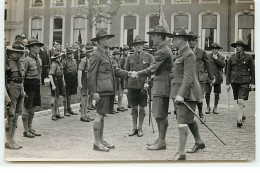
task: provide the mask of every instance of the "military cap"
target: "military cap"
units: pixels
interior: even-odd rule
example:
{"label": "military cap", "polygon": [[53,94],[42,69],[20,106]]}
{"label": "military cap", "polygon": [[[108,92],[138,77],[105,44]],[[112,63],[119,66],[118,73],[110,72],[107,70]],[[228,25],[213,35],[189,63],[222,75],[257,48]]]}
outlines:
{"label": "military cap", "polygon": [[94,50],[93,46],[89,43],[87,43],[82,51],[85,52],[93,52]]}
{"label": "military cap", "polygon": [[187,34],[193,37],[191,38],[194,39],[201,38],[199,36],[194,33],[194,32],[191,31]]}
{"label": "military cap", "polygon": [[107,31],[103,30],[99,30],[96,35],[96,37],[91,39],[91,41],[97,41],[102,38],[107,37],[111,38],[115,36],[116,35],[108,34]]}
{"label": "military cap", "polygon": [[20,41],[18,40],[14,42],[12,46],[7,46],[6,48],[11,51],[18,52],[24,52],[28,50],[26,50],[24,44]]}
{"label": "military cap", "polygon": [[164,27],[160,25],[158,25],[154,27],[151,31],[147,32],[147,34],[151,35],[155,34],[164,35],[168,36],[166,35],[171,35],[171,33],[168,33]]}
{"label": "military cap", "polygon": [[26,47],[30,47],[36,45],[40,46],[40,47],[44,46],[44,44],[40,42],[36,39],[33,37],[28,40],[28,45],[27,43]]}

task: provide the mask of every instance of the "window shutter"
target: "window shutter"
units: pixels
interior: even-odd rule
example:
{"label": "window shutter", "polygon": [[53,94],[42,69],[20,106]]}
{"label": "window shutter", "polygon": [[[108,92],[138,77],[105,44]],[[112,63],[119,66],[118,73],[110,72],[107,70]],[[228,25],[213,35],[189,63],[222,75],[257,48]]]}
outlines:
{"label": "window shutter", "polygon": [[202,25],[203,29],[213,29],[217,28],[217,16],[215,15],[206,15],[202,16]]}

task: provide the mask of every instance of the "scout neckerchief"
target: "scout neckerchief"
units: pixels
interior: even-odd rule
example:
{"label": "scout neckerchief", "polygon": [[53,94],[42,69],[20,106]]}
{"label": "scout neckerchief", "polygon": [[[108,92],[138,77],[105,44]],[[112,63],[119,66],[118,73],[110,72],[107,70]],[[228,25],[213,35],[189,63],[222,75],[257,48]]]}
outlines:
{"label": "scout neckerchief", "polygon": [[22,69],[21,64],[19,60],[20,59],[17,59],[12,56],[9,58],[14,61],[17,65],[19,74],[22,76]]}
{"label": "scout neckerchief", "polygon": [[30,51],[29,56],[32,57],[34,59],[35,59],[37,67],[38,72],[40,75],[41,71],[41,68],[39,60],[36,55],[35,57]]}

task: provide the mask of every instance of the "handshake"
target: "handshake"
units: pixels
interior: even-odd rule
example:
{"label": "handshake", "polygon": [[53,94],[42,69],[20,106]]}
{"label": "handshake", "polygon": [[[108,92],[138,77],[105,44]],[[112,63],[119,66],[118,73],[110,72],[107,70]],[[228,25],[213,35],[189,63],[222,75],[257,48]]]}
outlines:
{"label": "handshake", "polygon": [[128,74],[128,76],[134,78],[138,78],[138,73],[134,71],[129,71]]}

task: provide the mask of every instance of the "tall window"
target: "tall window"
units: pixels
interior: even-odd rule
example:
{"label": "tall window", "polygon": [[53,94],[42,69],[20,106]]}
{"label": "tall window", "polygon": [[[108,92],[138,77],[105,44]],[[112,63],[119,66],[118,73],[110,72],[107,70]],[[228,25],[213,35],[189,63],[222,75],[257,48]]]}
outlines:
{"label": "tall window", "polygon": [[[159,15],[157,14],[155,15],[150,15],[149,20],[149,30],[152,30],[155,26],[159,25]],[[153,42],[151,38],[151,35],[149,35],[149,47],[152,47],[153,46]]]}
{"label": "tall window", "polygon": [[77,41],[81,42],[80,41],[82,42],[80,43],[86,43],[85,37],[86,39],[85,31],[85,27],[86,19],[83,17],[76,17],[74,18],[73,29],[73,43],[75,43]]}
{"label": "tall window", "polygon": [[188,33],[190,30],[191,25],[190,14],[185,12],[179,11],[181,12],[175,13],[173,14],[171,18],[171,22],[172,22],[171,26],[172,26],[171,31],[172,33],[174,29],[180,27],[181,27],[185,28]]}
{"label": "tall window", "polygon": [[42,24],[43,21],[41,17],[35,17],[31,19],[31,36],[29,37],[33,37],[41,41],[43,41],[42,36],[42,28],[43,30],[42,26],[43,22]]}
{"label": "tall window", "polygon": [[43,7],[43,0],[31,0],[31,7]]}
{"label": "tall window", "polygon": [[123,40],[125,46],[125,44],[129,45],[133,43],[134,36],[137,35],[137,17],[135,16],[125,16],[124,19],[124,37],[123,35],[124,41]]}
{"label": "tall window", "polygon": [[55,7],[61,7],[65,6],[65,0],[51,0],[53,1],[52,6]]}
{"label": "tall window", "polygon": [[242,14],[238,16],[238,30],[236,38],[241,39],[247,44],[249,49],[248,51],[254,51],[254,15],[249,13],[247,13]]}
{"label": "tall window", "polygon": [[53,19],[53,42],[57,42],[61,44],[62,45],[63,43],[62,36],[63,32],[62,34],[63,30],[63,19],[59,17],[57,17]]}

